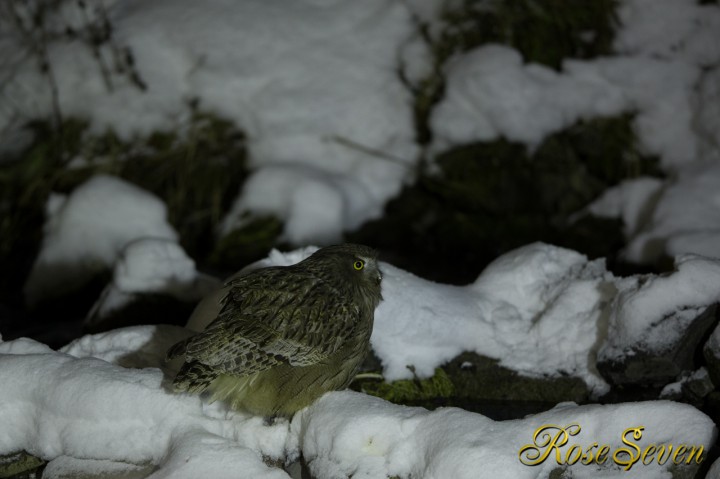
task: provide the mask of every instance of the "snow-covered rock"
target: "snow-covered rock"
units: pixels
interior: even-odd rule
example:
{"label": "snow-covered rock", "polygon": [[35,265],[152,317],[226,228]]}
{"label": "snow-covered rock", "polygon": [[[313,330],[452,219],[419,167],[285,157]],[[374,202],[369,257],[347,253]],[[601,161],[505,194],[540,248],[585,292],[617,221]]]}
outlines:
{"label": "snow-covered rock", "polygon": [[167,220],[166,204],[152,194],[120,179],[106,175],[97,175],[76,188],[70,195],[52,194],[48,201],[42,246],[25,285],[26,300],[31,303],[59,296],[81,286],[99,272],[111,269],[123,249],[132,241],[142,238],[157,238],[177,242],[179,236]]}
{"label": "snow-covered rock", "polygon": [[195,263],[184,251],[180,245],[173,241],[153,238],[144,238],[129,243],[123,250],[119,259],[115,264],[112,282],[106,286],[98,300],[88,314],[86,326],[92,329],[111,315],[116,314],[129,305],[149,295],[156,297],[167,297],[181,302],[194,303],[221,286],[221,282],[213,277],[199,273],[195,267]]}
{"label": "snow-covered rock", "polygon": [[598,367],[616,383],[637,383],[664,384],[684,370],[693,370],[695,352],[702,338],[715,323],[715,304],[720,301],[720,292],[717,287],[720,282],[720,261],[694,255],[687,255],[676,258],[676,272],[662,276],[636,276],[616,281],[617,294],[614,298],[608,317],[607,338],[598,352]]}

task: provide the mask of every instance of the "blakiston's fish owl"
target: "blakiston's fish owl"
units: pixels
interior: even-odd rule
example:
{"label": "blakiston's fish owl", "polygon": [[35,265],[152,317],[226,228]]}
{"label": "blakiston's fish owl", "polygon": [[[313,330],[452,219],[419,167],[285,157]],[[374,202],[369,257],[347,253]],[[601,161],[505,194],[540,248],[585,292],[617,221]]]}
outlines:
{"label": "blakiston's fish owl", "polygon": [[362,245],[344,244],[322,248],[306,259],[294,265],[263,268],[232,279],[218,315],[202,332],[175,345],[168,351],[168,358],[183,357],[184,362],[173,382],[175,390],[197,393],[207,391],[211,394],[210,401],[225,400],[234,408],[265,416],[289,416],[306,406],[327,391],[347,388],[368,352],[375,308],[381,300],[381,276],[375,250]]}

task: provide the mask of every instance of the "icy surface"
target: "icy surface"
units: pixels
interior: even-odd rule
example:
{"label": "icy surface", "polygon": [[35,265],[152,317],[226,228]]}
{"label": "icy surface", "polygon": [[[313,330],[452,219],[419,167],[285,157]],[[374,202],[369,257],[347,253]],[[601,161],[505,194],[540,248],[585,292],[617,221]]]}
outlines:
{"label": "icy surface", "polygon": [[111,176],[97,175],[78,187],[68,196],[53,194],[48,201],[42,246],[25,286],[26,299],[31,303],[41,299],[60,295],[85,282],[98,272],[111,268],[125,246],[136,239],[151,237],[177,242],[177,232],[168,224],[166,208],[163,202],[153,195],[129,183]]}
{"label": "icy surface", "polygon": [[[546,412],[520,420],[496,422],[477,414],[449,407],[433,411],[390,404],[380,399],[349,391],[329,393],[290,421],[278,420],[270,427],[262,419],[228,411],[221,404],[204,405],[198,396],[167,393],[159,357],[181,334],[182,328],[160,326],[127,328],[84,337],[59,353],[26,338],[0,344],[0,424],[0,456],[22,449],[50,461],[47,467],[53,474],[75,475],[122,472],[157,478],[227,477],[228,471],[241,471],[245,478],[289,478],[283,470],[267,466],[262,457],[291,462],[302,452],[314,476],[320,479],[359,477],[495,478],[499,479],[545,478],[557,465],[552,458],[532,467],[519,462],[521,448],[533,443],[533,435],[541,425],[580,426],[581,430],[559,449],[563,458],[573,443],[587,448],[594,442],[608,444],[612,451],[624,446],[621,439],[628,428],[644,427],[641,438],[633,441],[642,447],[654,442],[703,446],[705,454],[715,440],[716,428],[706,415],[687,405],[662,401],[603,406],[563,404]],[[630,477],[654,479],[670,476],[665,466],[634,464],[628,472],[610,462],[604,466],[572,465],[574,477]],[[124,357],[144,358],[129,369],[113,364]]]}

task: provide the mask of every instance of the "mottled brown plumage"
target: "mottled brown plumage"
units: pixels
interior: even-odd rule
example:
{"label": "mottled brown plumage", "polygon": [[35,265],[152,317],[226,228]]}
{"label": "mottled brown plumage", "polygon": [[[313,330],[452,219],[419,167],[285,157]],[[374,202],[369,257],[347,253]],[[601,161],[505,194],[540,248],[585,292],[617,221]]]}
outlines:
{"label": "mottled brown plumage", "polygon": [[327,391],[345,388],[353,378],[368,351],[375,309],[381,299],[381,275],[374,250],[363,245],[346,244],[322,248],[306,259],[292,266],[263,268],[232,279],[219,314],[204,331],[173,346],[168,353],[169,358],[183,356],[184,362],[173,383],[176,391],[211,392],[211,400],[226,400],[235,408],[266,416],[291,415]]}

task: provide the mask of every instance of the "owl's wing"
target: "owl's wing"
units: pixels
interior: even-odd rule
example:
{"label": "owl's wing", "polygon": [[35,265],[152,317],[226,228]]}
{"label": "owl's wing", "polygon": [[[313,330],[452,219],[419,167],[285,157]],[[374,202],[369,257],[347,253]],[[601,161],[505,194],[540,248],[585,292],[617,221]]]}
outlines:
{"label": "owl's wing", "polygon": [[305,366],[318,363],[339,349],[344,342],[353,335],[354,330],[360,319],[360,311],[327,283],[311,275],[284,268],[281,272],[272,269],[233,280],[218,318],[204,331],[189,340],[185,347],[186,360],[198,361],[223,372],[238,375],[246,375],[261,371],[284,362],[296,366]]}

